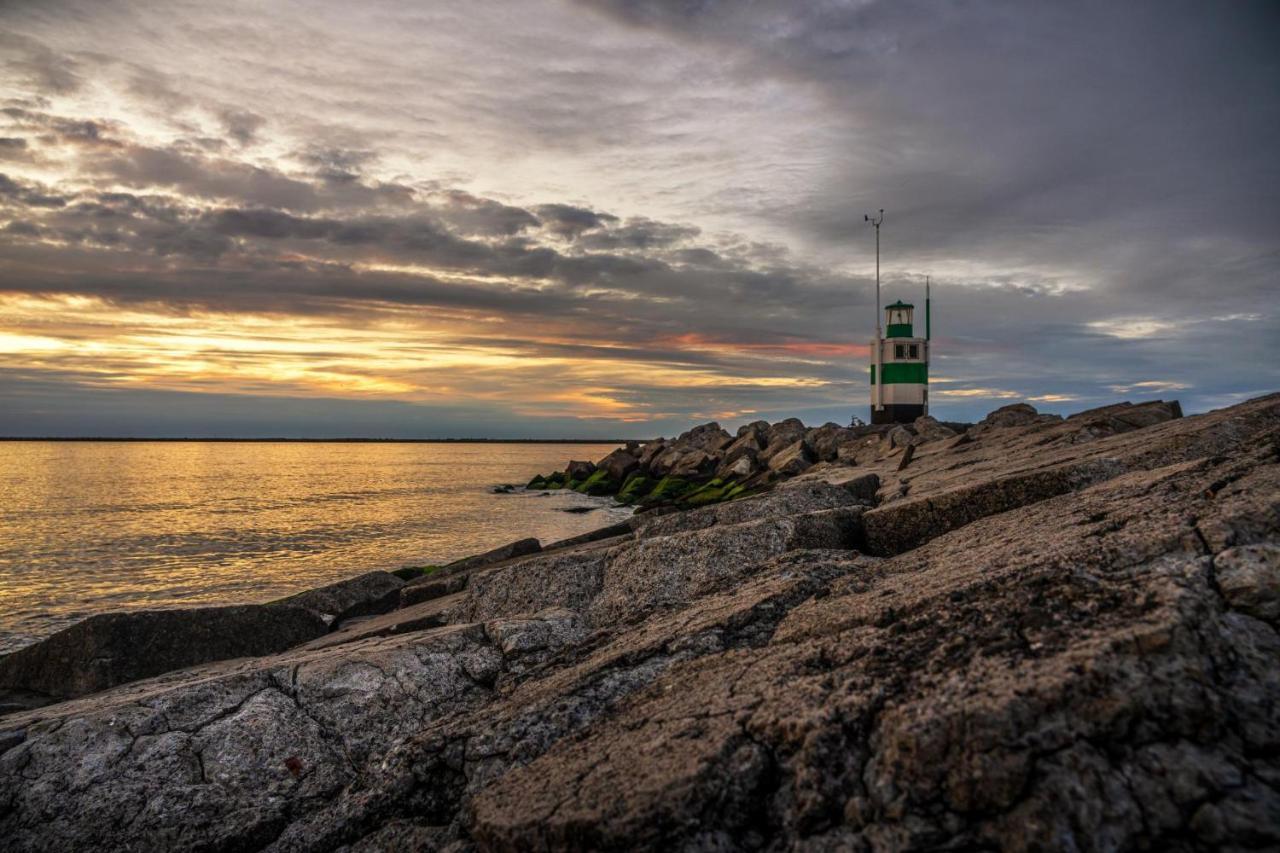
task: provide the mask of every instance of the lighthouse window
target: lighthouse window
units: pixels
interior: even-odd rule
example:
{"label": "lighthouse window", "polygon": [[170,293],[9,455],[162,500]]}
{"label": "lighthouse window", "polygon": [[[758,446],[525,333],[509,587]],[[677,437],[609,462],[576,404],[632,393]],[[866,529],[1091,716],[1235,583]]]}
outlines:
{"label": "lighthouse window", "polygon": [[907,348],[906,345],[900,344],[895,344],[895,360],[902,360],[906,358],[906,352]]}
{"label": "lighthouse window", "polygon": [[913,359],[917,359],[919,356],[919,350],[918,345],[912,343],[909,347],[909,358]]}

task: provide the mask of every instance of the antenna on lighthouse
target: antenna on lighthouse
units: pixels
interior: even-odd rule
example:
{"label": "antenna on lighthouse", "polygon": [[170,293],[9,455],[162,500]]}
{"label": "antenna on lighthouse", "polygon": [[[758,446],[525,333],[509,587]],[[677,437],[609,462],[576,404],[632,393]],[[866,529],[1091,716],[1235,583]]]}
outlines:
{"label": "antenna on lighthouse", "polygon": [[883,338],[881,323],[880,266],[880,227],[884,219],[884,209],[879,209],[878,216],[864,215],[864,221],[874,226],[876,235],[876,316],[875,339],[873,343],[875,357],[872,377],[874,394],[873,411],[874,422],[874,412],[883,410],[882,384],[883,386],[882,363]]}
{"label": "antenna on lighthouse", "polygon": [[884,209],[879,209],[878,218],[870,215],[864,215],[864,221],[874,226],[876,235],[876,338],[881,339],[881,327],[880,308],[881,304],[880,291],[880,248],[879,243],[880,227],[884,219]]}

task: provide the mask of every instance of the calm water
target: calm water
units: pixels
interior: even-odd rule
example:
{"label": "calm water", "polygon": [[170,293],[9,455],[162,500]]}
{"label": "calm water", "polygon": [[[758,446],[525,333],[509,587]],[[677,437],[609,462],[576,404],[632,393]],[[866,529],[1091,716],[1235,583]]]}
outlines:
{"label": "calm water", "polygon": [[[534,474],[561,469],[569,459],[599,459],[612,448],[600,445],[217,443],[121,443],[0,442],[0,652],[15,649],[89,614],[101,611],[263,601],[374,569],[452,560],[529,535],[550,542],[615,522],[630,514],[603,501],[571,493],[492,495],[488,489],[498,483],[524,483]],[[583,515],[564,512],[572,506],[594,508]]]}

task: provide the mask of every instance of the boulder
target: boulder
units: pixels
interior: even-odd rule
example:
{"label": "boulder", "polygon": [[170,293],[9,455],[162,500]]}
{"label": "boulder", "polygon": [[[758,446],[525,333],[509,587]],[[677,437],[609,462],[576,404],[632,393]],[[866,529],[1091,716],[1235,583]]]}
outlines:
{"label": "boulder", "polygon": [[754,432],[761,436],[765,434],[770,427],[769,422],[762,420],[758,420],[739,427],[737,434],[739,438],[750,432]]}
{"label": "boulder", "polygon": [[686,479],[699,477],[710,474],[714,470],[717,458],[704,450],[694,449],[685,452],[679,457],[668,473],[672,476]]}
{"label": "boulder", "polygon": [[639,468],[640,464],[639,458],[631,452],[625,449],[619,448],[609,454],[597,464],[597,469],[605,471],[608,478],[619,484],[623,483],[628,475]]}
{"label": "boulder", "polygon": [[872,433],[843,441],[837,448],[837,461],[847,465],[859,465],[869,462],[878,455],[882,436],[878,433]]}
{"label": "boulder", "polygon": [[633,621],[655,608],[674,606],[750,575],[771,558],[796,549],[851,549],[859,538],[860,507],[844,507],[781,517],[773,517],[642,539],[625,548],[614,549],[605,562],[601,585],[589,608],[590,622],[597,627]]}
{"label": "boulder", "polygon": [[802,438],[774,455],[768,461],[769,469],[783,476],[793,476],[804,472],[814,463],[813,454]]}
{"label": "boulder", "polygon": [[740,432],[738,438],[725,448],[722,458],[723,463],[730,463],[745,453],[757,454],[765,448],[767,444],[763,430],[749,429],[744,432]]}
{"label": "boulder", "polygon": [[671,446],[665,448],[651,459],[648,468],[650,475],[657,477],[662,477],[668,475],[686,452],[683,448]]}
{"label": "boulder", "polygon": [[924,442],[940,440],[956,436],[956,431],[942,424],[930,416],[926,415],[916,419],[912,426],[915,433]]}
{"label": "boulder", "polygon": [[747,479],[760,469],[757,451],[745,447],[734,458],[727,457],[716,470],[716,476],[723,480],[732,480],[741,481]]}
{"label": "boulder", "polygon": [[44,639],[0,659],[0,689],[30,691],[56,697],[78,697],[144,678],[213,661],[273,654],[327,634],[331,620],[308,608],[285,605],[240,605],[234,606],[95,614]]}
{"label": "boulder", "polygon": [[904,447],[912,443],[916,436],[911,430],[904,426],[898,425],[885,434],[882,440],[883,449],[886,451],[899,448]]}
{"label": "boulder", "polygon": [[504,545],[487,552],[458,560],[448,564],[443,569],[444,574],[453,574],[469,571],[487,566],[510,559],[537,553],[541,550],[540,542],[535,538],[525,538]]}
{"label": "boulder", "polygon": [[1040,417],[1038,411],[1028,403],[1018,403],[1005,406],[993,411],[980,421],[977,426],[983,428],[1008,427],[1022,426],[1038,422]]}
{"label": "boulder", "polygon": [[858,496],[848,489],[824,482],[788,481],[774,490],[735,501],[657,517],[642,516],[636,520],[636,538],[653,538],[698,530],[717,525],[733,525],[761,519],[792,516],[824,510],[856,506]]}
{"label": "boulder", "polygon": [[468,576],[467,572],[443,576],[437,574],[425,576],[408,583],[399,590],[399,607],[408,607],[419,603],[459,592],[465,587]]}
{"label": "boulder", "polygon": [[853,437],[852,430],[845,428],[833,423],[828,423],[823,426],[808,430],[804,437],[806,442],[812,450],[817,461],[829,462],[837,460],[839,446]]}
{"label": "boulder", "polygon": [[356,577],[273,601],[273,605],[300,607],[313,611],[330,623],[334,623],[357,616],[384,613],[398,606],[400,598],[400,589],[405,585],[404,581],[390,573],[382,571],[373,571]]}
{"label": "boulder", "polygon": [[654,460],[663,452],[668,448],[664,439],[659,438],[644,444],[639,455],[640,466],[642,470],[648,471]]}
{"label": "boulder", "polygon": [[593,462],[587,461],[570,461],[564,472],[567,478],[571,480],[584,480],[591,476],[596,470],[596,466]]}
{"label": "boulder", "polygon": [[859,501],[865,504],[873,505],[880,486],[879,474],[871,471],[839,465],[819,464],[797,477],[784,481],[777,486],[777,493],[783,493],[821,483],[842,488],[851,494]]}
{"label": "boulder", "polygon": [[721,450],[732,442],[733,437],[715,422],[700,425],[680,435],[674,443],[677,446],[685,448],[698,449],[711,453]]}
{"label": "boulder", "polygon": [[799,419],[790,418],[771,426],[765,433],[766,446],[760,455],[761,462],[767,462],[775,455],[803,438],[806,431],[804,425]]}

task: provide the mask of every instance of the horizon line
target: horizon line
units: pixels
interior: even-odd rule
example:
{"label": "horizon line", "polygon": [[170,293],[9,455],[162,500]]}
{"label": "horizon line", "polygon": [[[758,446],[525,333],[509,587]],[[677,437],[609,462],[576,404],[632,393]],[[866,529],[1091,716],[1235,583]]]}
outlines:
{"label": "horizon line", "polygon": [[0,441],[24,442],[171,442],[316,443],[496,443],[549,444],[624,444],[629,441],[643,443],[654,439],[648,438],[615,439],[583,438],[397,438],[358,437],[309,438],[303,437],[150,437],[127,436],[123,437],[99,436],[0,436]]}

